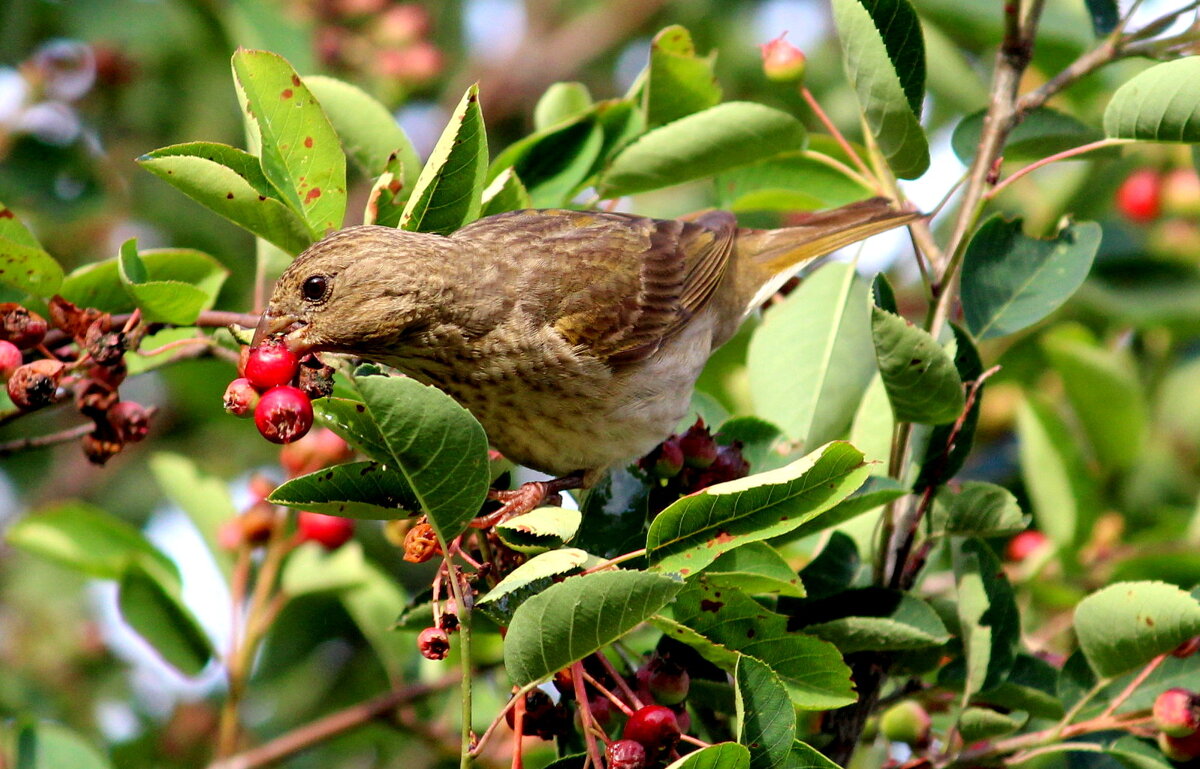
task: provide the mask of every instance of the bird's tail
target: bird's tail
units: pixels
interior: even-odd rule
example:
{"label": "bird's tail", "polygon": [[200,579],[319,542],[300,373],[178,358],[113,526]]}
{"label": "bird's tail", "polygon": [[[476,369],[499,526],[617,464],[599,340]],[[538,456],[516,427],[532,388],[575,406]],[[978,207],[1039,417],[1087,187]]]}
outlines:
{"label": "bird's tail", "polygon": [[758,306],[781,287],[802,263],[887,230],[906,224],[924,215],[917,212],[896,210],[886,198],[876,197],[827,211],[808,214],[795,226],[771,230],[740,229],[737,238],[739,268],[739,294],[745,298],[747,309]]}

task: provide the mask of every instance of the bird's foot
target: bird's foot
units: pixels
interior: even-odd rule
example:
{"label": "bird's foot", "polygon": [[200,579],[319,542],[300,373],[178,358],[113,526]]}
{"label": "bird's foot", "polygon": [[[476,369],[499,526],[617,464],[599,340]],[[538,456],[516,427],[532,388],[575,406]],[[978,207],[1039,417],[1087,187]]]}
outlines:
{"label": "bird's foot", "polygon": [[486,529],[513,517],[527,513],[544,504],[561,504],[561,491],[581,488],[583,484],[583,473],[574,473],[569,475],[547,481],[534,481],[525,483],[513,490],[489,490],[488,499],[500,502],[501,506],[498,510],[475,519],[470,524],[472,528]]}

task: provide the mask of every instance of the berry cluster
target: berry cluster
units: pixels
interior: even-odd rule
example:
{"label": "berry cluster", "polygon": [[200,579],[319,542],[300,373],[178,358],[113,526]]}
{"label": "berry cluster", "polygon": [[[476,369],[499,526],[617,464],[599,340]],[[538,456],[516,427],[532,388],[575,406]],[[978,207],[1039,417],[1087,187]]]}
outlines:
{"label": "berry cluster", "polygon": [[311,0],[318,22],[315,37],[316,53],[326,66],[355,75],[358,80],[374,77],[388,101],[411,89],[427,85],[444,70],[444,56],[436,44],[429,39],[432,25],[429,11],[418,3],[397,3],[392,0]]}
{"label": "berry cluster", "polygon": [[734,480],[746,476],[751,468],[742,454],[742,443],[735,441],[726,445],[720,444],[700,418],[683,434],[670,437],[639,462],[642,469],[661,482],[654,493],[668,504],[679,496],[693,493],[718,483]]}
{"label": "berry cluster", "polygon": [[324,364],[313,354],[298,358],[281,340],[268,339],[256,347],[244,348],[239,365],[239,377],[229,384],[223,397],[225,409],[236,416],[247,417],[252,414],[259,432],[270,442],[285,444],[298,440],[308,433],[313,423],[312,399],[328,396],[332,391],[332,368]]}
{"label": "berry cluster", "polygon": [[[110,314],[91,308],[80,308],[56,295],[49,304],[50,322],[20,304],[0,303],[0,378],[5,381],[9,399],[20,411],[33,411],[64,400],[73,395],[78,412],[93,421],[93,429],[81,439],[83,450],[90,461],[100,465],[119,452],[126,444],[142,440],[147,434],[152,410],[132,401],[121,401],[118,390],[127,373],[124,357],[127,350],[135,347],[146,331],[137,314],[119,328]],[[52,334],[51,327],[61,332]]]}

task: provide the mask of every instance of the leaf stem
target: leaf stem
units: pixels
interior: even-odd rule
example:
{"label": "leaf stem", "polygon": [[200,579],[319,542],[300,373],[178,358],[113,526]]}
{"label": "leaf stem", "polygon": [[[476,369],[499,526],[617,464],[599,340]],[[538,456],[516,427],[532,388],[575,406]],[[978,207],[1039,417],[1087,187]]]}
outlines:
{"label": "leaf stem", "polygon": [[841,132],[828,116],[807,87],[801,86],[800,93],[812,111],[838,145],[847,155],[863,177],[872,182],[866,186],[879,190],[879,183],[877,179]]}

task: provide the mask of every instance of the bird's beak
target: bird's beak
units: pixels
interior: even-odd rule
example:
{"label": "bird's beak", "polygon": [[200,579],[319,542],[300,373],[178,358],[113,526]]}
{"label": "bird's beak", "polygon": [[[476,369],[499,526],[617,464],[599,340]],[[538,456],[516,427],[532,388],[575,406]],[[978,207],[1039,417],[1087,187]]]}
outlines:
{"label": "bird's beak", "polygon": [[[266,338],[288,329],[296,323],[297,319],[289,315],[275,315],[269,309],[263,313],[257,326],[250,346],[256,347]],[[292,341],[285,339],[290,349],[293,345]]]}

